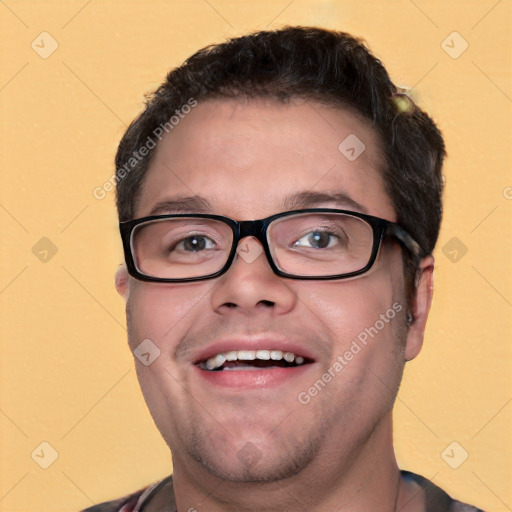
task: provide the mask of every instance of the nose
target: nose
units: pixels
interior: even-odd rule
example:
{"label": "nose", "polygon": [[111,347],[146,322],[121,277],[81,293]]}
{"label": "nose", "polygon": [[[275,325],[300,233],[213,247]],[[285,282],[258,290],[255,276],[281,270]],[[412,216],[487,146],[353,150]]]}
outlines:
{"label": "nose", "polygon": [[212,307],[220,314],[256,314],[260,311],[277,315],[288,312],[295,307],[297,299],[296,293],[293,289],[292,284],[283,278],[276,275],[270,266],[261,243],[254,236],[242,238],[238,244],[237,253],[231,266],[227,272],[218,278],[211,295]]}

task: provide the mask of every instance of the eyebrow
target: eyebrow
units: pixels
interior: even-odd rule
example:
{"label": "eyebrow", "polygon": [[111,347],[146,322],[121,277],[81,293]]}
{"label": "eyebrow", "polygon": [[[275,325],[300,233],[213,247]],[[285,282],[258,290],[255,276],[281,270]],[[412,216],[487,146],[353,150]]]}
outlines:
{"label": "eyebrow", "polygon": [[304,192],[300,192],[287,197],[284,202],[285,208],[290,210],[297,209],[310,208],[318,206],[325,203],[335,203],[339,206],[344,206],[363,213],[369,213],[366,207],[356,201],[344,192],[327,192],[305,191]]}
{"label": "eyebrow", "polygon": [[[290,210],[312,208],[327,203],[334,203],[338,206],[346,207],[364,213],[368,212],[367,208],[362,205],[343,192],[326,192],[304,191],[287,196],[283,202],[284,210]],[[150,216],[155,215],[174,213],[212,213],[213,209],[211,203],[202,196],[194,196],[170,198],[156,203],[149,213]]]}
{"label": "eyebrow", "polygon": [[181,197],[164,200],[157,203],[150,211],[149,215],[155,215],[171,213],[211,213],[212,207],[208,200],[200,196],[191,196],[187,197]]}

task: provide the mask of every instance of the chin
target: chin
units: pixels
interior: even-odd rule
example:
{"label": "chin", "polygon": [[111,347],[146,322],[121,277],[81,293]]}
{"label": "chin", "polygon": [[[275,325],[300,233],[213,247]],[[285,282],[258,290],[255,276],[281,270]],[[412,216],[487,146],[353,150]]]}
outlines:
{"label": "chin", "polygon": [[241,483],[269,483],[274,482],[295,476],[308,466],[319,452],[322,442],[320,437],[312,437],[304,441],[287,441],[286,445],[272,435],[260,442],[247,440],[234,444],[231,439],[227,441],[228,445],[219,446],[218,442],[210,442],[206,436],[195,435],[188,449],[189,455],[198,462],[211,474],[223,480]]}

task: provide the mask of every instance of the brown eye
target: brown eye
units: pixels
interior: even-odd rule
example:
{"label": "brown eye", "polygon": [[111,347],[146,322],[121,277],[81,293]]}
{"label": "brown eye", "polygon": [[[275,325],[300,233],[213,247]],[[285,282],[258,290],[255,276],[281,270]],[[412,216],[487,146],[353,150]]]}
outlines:
{"label": "brown eye", "polygon": [[316,231],[308,234],[297,241],[294,245],[300,246],[305,245],[302,241],[306,241],[311,247],[321,249],[329,247],[331,240],[334,236],[328,232],[322,231]]}
{"label": "brown eye", "polygon": [[177,244],[172,248],[173,250],[177,248],[184,251],[189,252],[196,252],[204,250],[213,248],[213,242],[210,238],[200,235],[194,235],[186,238]]}

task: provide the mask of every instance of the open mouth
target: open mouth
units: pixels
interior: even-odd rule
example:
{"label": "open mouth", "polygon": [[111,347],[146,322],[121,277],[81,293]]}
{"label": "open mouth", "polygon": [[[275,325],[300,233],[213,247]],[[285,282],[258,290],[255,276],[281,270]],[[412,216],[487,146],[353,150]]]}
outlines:
{"label": "open mouth", "polygon": [[272,350],[233,350],[219,353],[214,356],[196,363],[199,368],[209,371],[240,371],[282,368],[292,368],[311,363],[312,361],[306,358],[291,352],[284,352],[280,350]]}

